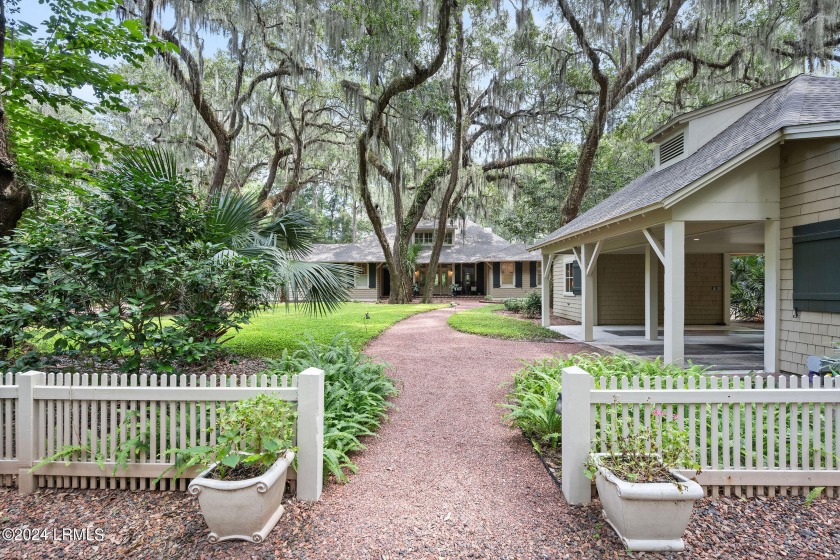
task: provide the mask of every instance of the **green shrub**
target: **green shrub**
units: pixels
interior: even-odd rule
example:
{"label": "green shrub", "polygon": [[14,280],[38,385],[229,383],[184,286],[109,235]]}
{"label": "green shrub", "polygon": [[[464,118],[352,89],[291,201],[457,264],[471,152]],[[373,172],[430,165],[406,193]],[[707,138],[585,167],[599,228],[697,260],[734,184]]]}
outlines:
{"label": "green shrub", "polygon": [[537,317],[541,315],[542,307],[542,303],[541,294],[536,291],[531,291],[523,300],[522,312],[527,316],[532,317]]}
{"label": "green shrub", "polygon": [[349,453],[366,448],[358,438],[365,436],[372,436],[385,418],[390,405],[387,399],[397,394],[394,381],[385,374],[385,366],[372,361],[352,346],[343,335],[338,335],[329,343],[320,343],[310,340],[303,348],[292,353],[285,351],[279,359],[267,360],[269,375],[293,375],[309,367],[324,369],[325,375],[324,460],[326,473],[331,473],[340,481],[347,481],[347,471],[356,472],[357,468],[349,458]]}
{"label": "green shrub", "polygon": [[524,300],[521,298],[510,298],[503,301],[505,309],[510,312],[517,313],[522,312],[524,304]]}
{"label": "green shrub", "polygon": [[699,377],[704,369],[698,366],[684,368],[664,363],[658,359],[652,361],[620,354],[603,356],[583,353],[564,357],[556,357],[535,361],[515,373],[507,403],[501,405],[509,410],[505,417],[511,424],[516,426],[538,446],[559,447],[561,440],[561,417],[555,411],[557,394],[561,389],[562,369],[575,365],[597,378],[596,384],[600,389],[600,378],[629,378],[633,376],[651,377],[656,376],[683,377]]}
{"label": "green shrub", "polygon": [[95,183],[80,191],[76,202],[54,201],[22,221],[19,233],[0,254],[0,368],[20,369],[37,365],[38,353],[29,350],[35,339],[50,340],[55,351],[84,354],[118,363],[124,371],[138,371],[143,364],[157,371],[172,372],[176,363],[193,363],[220,349],[222,333],[235,328],[268,303],[276,279],[271,267],[263,260],[229,251],[225,245],[207,241],[208,210],[195,199],[190,183],[177,171],[173,156],[160,152],[140,150],[119,157],[111,169],[97,176]]}

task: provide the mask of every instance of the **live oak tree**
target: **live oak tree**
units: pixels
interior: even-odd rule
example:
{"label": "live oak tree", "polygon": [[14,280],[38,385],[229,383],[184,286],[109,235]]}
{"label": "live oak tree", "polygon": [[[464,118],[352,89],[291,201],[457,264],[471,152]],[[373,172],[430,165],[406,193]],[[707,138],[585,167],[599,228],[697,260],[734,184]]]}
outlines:
{"label": "live oak tree", "polygon": [[[681,108],[681,94],[691,86],[704,88],[712,99],[721,96],[720,85],[735,82],[744,91],[767,84],[759,77],[763,74],[772,81],[796,71],[801,61],[836,61],[840,34],[840,13],[835,2],[746,2],[740,8],[736,2],[657,0],[643,3],[624,0],[605,2],[598,0],[556,0],[555,6],[564,23],[563,35],[557,38],[556,57],[564,61],[565,71],[557,78],[572,84],[582,105],[585,122],[575,175],[561,211],[561,223],[567,223],[577,216],[590,182],[597,151],[606,129],[609,116],[622,107],[629,105],[648,89],[657,90],[661,83],[671,81],[675,109]],[[573,39],[570,43],[565,35],[566,28]]]}

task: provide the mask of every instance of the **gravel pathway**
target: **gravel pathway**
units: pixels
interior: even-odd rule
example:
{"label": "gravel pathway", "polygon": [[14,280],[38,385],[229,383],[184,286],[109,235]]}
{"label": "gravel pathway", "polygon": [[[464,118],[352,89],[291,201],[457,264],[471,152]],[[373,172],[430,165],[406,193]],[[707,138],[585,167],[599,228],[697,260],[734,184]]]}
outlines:
{"label": "gravel pathway", "polygon": [[[103,529],[102,541],[0,542],[0,558],[42,558],[69,557],[374,559],[469,558],[510,559],[639,557],[624,550],[614,533],[601,521],[598,502],[580,508],[570,508],[523,437],[503,424],[497,403],[503,400],[504,388],[499,387],[519,366],[519,360],[587,349],[574,342],[533,343],[495,340],[456,332],[445,326],[446,318],[455,310],[445,309],[415,316],[395,325],[370,344],[366,352],[393,365],[402,390],[390,419],[377,438],[367,442],[370,448],[354,457],[361,470],[345,485],[329,484],[318,505],[290,501],[282,521],[263,544],[231,543],[211,545],[205,540],[206,530],[193,497],[179,493],[99,491],[44,491],[22,497],[12,490],[0,490],[0,529],[27,526],[34,528],[90,527]],[[798,498],[736,500],[700,501],[686,537],[689,551],[678,558],[840,558],[840,500],[818,500],[809,508]]]}

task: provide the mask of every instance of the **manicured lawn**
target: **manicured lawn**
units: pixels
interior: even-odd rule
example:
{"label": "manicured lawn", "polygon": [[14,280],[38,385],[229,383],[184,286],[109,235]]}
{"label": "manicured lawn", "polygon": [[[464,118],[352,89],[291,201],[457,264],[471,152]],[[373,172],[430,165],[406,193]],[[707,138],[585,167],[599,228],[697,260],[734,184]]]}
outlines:
{"label": "manicured lawn", "polygon": [[[421,304],[395,305],[364,303],[346,303],[337,312],[324,316],[313,316],[304,312],[301,308],[278,306],[253,318],[250,324],[244,326],[235,337],[226,344],[230,351],[245,356],[270,358],[280,356],[284,349],[294,350],[306,341],[307,334],[317,342],[328,343],[338,334],[345,333],[352,346],[357,349],[362,348],[369,340],[400,320],[421,312],[444,307],[444,305]],[[369,321],[364,319],[366,312],[370,315]]]}
{"label": "manicured lawn", "polygon": [[552,340],[565,338],[563,335],[528,321],[494,313],[495,311],[504,309],[504,305],[489,305],[456,313],[449,317],[448,324],[456,330],[467,333],[497,338],[517,340]]}

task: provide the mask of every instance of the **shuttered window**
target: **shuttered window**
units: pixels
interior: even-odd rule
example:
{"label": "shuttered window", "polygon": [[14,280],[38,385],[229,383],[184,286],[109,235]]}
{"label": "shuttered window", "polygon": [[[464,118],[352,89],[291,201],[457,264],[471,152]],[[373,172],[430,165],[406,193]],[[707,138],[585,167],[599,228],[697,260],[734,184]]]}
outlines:
{"label": "shuttered window", "polygon": [[821,222],[793,227],[793,293],[794,307],[800,311],[811,311],[840,313],[840,220],[830,220]]}

